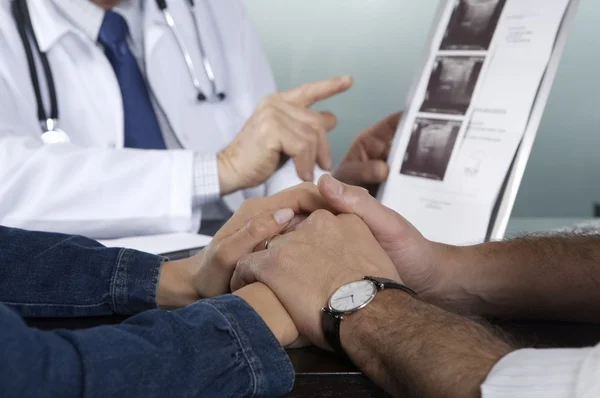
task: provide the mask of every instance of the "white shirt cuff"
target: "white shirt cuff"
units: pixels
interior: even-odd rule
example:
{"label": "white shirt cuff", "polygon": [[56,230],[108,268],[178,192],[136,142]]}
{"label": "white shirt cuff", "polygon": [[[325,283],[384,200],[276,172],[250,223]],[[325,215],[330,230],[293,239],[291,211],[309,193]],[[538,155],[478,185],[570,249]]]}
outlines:
{"label": "white shirt cuff", "polygon": [[525,349],[516,351],[508,355],[495,365],[481,388],[483,398],[506,398],[510,397],[531,398],[553,398],[596,397],[600,396],[600,346],[594,348],[572,349]]}
{"label": "white shirt cuff", "polygon": [[213,154],[203,154],[197,153],[194,155],[193,168],[193,207],[196,209],[204,205],[216,202],[220,199],[220,190],[217,155]]}

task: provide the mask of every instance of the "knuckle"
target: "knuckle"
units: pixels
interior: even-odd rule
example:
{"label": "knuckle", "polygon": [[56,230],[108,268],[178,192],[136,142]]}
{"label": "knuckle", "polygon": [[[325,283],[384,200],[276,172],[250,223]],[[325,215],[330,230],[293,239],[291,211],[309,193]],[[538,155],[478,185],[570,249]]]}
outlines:
{"label": "knuckle", "polygon": [[316,146],[316,139],[315,141],[316,135],[310,130],[304,130],[304,134],[303,135],[302,140],[301,140],[305,148],[311,148],[315,146]]}
{"label": "knuckle", "polygon": [[268,120],[271,120],[276,118],[277,112],[275,108],[274,108],[272,104],[270,104],[266,106],[263,111],[263,117]]}
{"label": "knuckle", "polygon": [[224,245],[220,242],[214,246],[213,257],[216,264],[223,264],[227,262],[227,250],[225,250]]}
{"label": "knuckle", "polygon": [[299,152],[304,152],[308,149],[310,148],[310,141],[306,139],[301,139],[297,141],[298,149]]}
{"label": "knuckle", "polygon": [[261,100],[259,104],[259,108],[263,109],[267,109],[271,108],[272,104],[277,100],[277,95],[278,94],[274,93],[266,96]]}
{"label": "knuckle", "polygon": [[252,219],[247,222],[246,227],[247,232],[250,237],[255,240],[266,238],[268,234],[270,229],[269,224],[266,220],[262,219]]}
{"label": "knuckle", "polygon": [[319,140],[319,135],[318,131],[317,131],[313,129],[309,130],[307,134],[306,133],[308,143],[309,143],[316,146]]}
{"label": "knuckle", "polygon": [[335,216],[330,212],[326,210],[322,209],[319,209],[312,213],[309,217],[310,218],[312,223],[314,223],[318,225],[322,225],[330,223],[334,220],[335,220]]}
{"label": "knuckle", "polygon": [[279,128],[279,124],[275,117],[275,115],[273,111],[272,115],[267,118],[262,122],[261,127],[261,132],[270,134],[271,133],[276,132]]}

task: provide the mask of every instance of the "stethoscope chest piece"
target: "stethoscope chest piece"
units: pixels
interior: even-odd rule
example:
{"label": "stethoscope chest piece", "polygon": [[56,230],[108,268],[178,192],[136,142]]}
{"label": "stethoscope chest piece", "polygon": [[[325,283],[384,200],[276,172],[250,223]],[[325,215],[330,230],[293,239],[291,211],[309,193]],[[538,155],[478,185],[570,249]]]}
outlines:
{"label": "stethoscope chest piece", "polygon": [[44,144],[54,144],[69,143],[70,141],[69,137],[67,133],[57,127],[57,120],[53,119],[47,119],[42,125],[43,132],[42,137]]}
{"label": "stethoscope chest piece", "polygon": [[56,130],[48,131],[44,132],[41,136],[44,144],[54,144],[69,143],[70,141],[69,137],[64,131],[59,129],[54,129]]}

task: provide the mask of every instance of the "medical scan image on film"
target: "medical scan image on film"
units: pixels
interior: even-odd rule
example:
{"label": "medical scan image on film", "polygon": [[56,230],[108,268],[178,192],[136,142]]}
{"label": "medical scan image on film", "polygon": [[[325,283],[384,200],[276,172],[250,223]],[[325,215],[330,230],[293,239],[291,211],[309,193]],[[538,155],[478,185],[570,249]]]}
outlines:
{"label": "medical scan image on film", "polygon": [[443,180],[456,142],[461,125],[460,121],[441,120],[431,119],[417,119],[413,129],[408,148],[405,154],[401,170],[401,174],[437,180]]}
{"label": "medical scan image on film", "polygon": [[452,14],[450,22],[441,45],[441,50],[488,50],[506,1],[507,0],[456,0],[455,8]]}
{"label": "medical scan image on film", "polygon": [[434,63],[432,74],[430,78],[421,112],[454,114],[459,115],[464,115],[468,110],[485,58],[476,56],[456,57],[451,57],[439,56]]}

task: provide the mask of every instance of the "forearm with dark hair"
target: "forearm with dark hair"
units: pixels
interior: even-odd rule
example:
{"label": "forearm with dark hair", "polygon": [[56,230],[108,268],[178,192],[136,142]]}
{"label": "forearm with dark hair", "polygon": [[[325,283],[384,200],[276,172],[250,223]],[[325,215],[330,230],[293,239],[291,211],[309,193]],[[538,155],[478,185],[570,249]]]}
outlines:
{"label": "forearm with dark hair", "polygon": [[343,347],[355,364],[370,378],[394,396],[411,397],[479,397],[481,385],[494,365],[512,350],[511,346],[488,328],[474,321],[415,299],[402,291],[386,290],[377,294],[374,301],[364,309],[346,317],[342,322],[341,337]]}
{"label": "forearm with dark hair", "polygon": [[452,259],[448,267],[454,270],[451,278],[458,282],[450,282],[445,285],[450,291],[440,293],[438,297],[446,297],[449,305],[484,316],[517,318],[600,322],[600,236],[574,236],[535,236],[509,241],[489,243],[465,248],[448,247],[449,253],[447,257]]}

